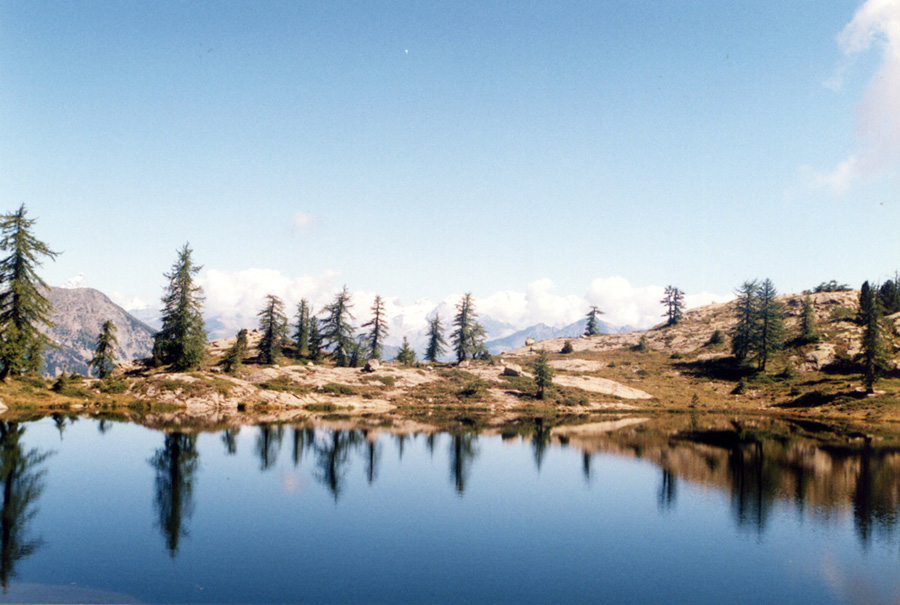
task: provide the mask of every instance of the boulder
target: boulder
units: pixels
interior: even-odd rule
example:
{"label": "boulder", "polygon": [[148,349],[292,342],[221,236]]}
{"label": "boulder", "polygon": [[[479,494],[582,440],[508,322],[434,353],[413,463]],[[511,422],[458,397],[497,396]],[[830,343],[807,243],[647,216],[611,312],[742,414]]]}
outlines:
{"label": "boulder", "polygon": [[823,344],[818,344],[811,350],[806,353],[805,357],[805,361],[809,363],[817,370],[821,369],[825,366],[833,362],[835,358],[835,345],[830,343],[821,343]]}
{"label": "boulder", "polygon": [[534,338],[528,337],[525,341],[525,346],[533,346],[536,342]]}
{"label": "boulder", "polygon": [[362,371],[369,372],[373,372],[377,371],[380,367],[380,362],[376,359],[372,358],[367,361]]}
{"label": "boulder", "polygon": [[503,369],[502,375],[507,376],[513,376],[511,377],[522,376],[524,373],[522,367],[515,364],[507,364]]}

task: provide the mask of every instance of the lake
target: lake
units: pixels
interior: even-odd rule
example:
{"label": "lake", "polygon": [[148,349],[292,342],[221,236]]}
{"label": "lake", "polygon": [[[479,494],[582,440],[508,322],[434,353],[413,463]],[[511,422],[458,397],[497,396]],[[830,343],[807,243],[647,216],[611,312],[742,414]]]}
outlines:
{"label": "lake", "polygon": [[851,431],[808,422],[706,416],[598,417],[583,425],[551,426],[550,420],[534,419],[499,430],[399,433],[336,423],[329,425],[250,425],[219,430],[158,429],[131,422],[57,415],[30,422],[0,421],[3,502],[0,517],[0,580],[3,602],[704,602],[887,603],[900,601],[900,530],[900,449],[891,438],[865,439]]}

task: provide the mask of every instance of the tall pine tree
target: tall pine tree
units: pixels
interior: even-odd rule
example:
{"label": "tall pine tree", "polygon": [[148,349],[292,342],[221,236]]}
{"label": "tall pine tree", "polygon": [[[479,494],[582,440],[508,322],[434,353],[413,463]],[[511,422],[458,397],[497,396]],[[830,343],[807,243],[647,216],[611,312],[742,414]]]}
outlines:
{"label": "tall pine tree", "polygon": [[591,336],[600,333],[598,316],[604,313],[596,306],[591,306],[589,311],[586,316],[587,320],[584,335],[587,336]]}
{"label": "tall pine tree", "polygon": [[670,285],[665,288],[664,298],[659,302],[667,308],[663,315],[667,318],[667,325],[671,326],[676,324],[682,319],[685,306],[684,299],[684,292],[676,287]]}
{"label": "tall pine tree", "polygon": [[101,380],[105,379],[112,371],[115,366],[115,348],[118,344],[116,335],[117,329],[115,325],[111,320],[107,320],[102,325],[100,334],[98,336],[93,357],[89,364],[89,368],[93,368]]}
{"label": "tall pine tree", "polygon": [[321,331],[321,336],[326,346],[330,346],[335,362],[338,366],[348,366],[350,359],[350,354],[355,344],[354,333],[355,329],[350,322],[353,318],[351,296],[346,286],[335,296],[334,301],[325,307],[326,316],[322,322]]}
{"label": "tall pine tree", "polygon": [[258,361],[263,364],[273,364],[277,358],[288,339],[287,317],[285,315],[283,301],[277,296],[269,294],[266,298],[266,302],[262,310],[257,314],[262,335],[258,347],[259,352]]}
{"label": "tall pine tree", "polygon": [[736,291],[737,297],[736,309],[738,317],[738,321],[732,333],[732,354],[740,361],[745,361],[751,354],[756,339],[758,298],[758,292],[759,286],[756,280],[744,282]]}
{"label": "tall pine tree", "polygon": [[758,370],[765,371],[769,355],[782,347],[784,340],[784,309],[782,303],[776,300],[777,292],[771,280],[766,278],[761,284],[758,291],[758,300],[756,338],[754,342],[754,350],[756,354]]}
{"label": "tall pine tree", "polygon": [[310,319],[311,313],[308,301],[305,298],[300,301],[297,308],[295,332],[294,333],[294,343],[298,357],[308,357],[310,353]]}
{"label": "tall pine tree", "polygon": [[4,380],[9,374],[17,375],[31,371],[38,372],[43,364],[43,350],[51,340],[40,330],[40,326],[52,327],[52,305],[43,293],[49,290],[48,285],[37,275],[36,268],[42,264],[42,257],[53,259],[58,255],[31,233],[36,219],[28,219],[24,203],[17,211],[0,216],[0,250],[9,254],[0,261],[0,380]]}
{"label": "tall pine tree", "polygon": [[453,324],[455,328],[451,336],[451,341],[455,350],[458,362],[484,355],[486,351],[484,344],[486,334],[484,329],[477,320],[477,315],[471,293],[466,293],[457,305],[457,312]]}
{"label": "tall pine tree", "polygon": [[425,354],[425,359],[433,363],[437,361],[442,356],[445,351],[446,342],[443,335],[444,329],[438,313],[429,321],[428,336],[428,343]]}
{"label": "tall pine tree", "polygon": [[195,284],[195,277],[202,267],[193,263],[191,246],[187,243],[178,251],[178,257],[170,273],[164,274],[169,282],[162,300],[162,329],[154,336],[154,358],[162,363],[171,364],[174,370],[182,370],[199,366],[205,353],[206,337],[202,315],[203,296],[201,287]]}
{"label": "tall pine tree", "polygon": [[874,391],[874,385],[878,378],[886,361],[886,353],[884,343],[884,333],[882,323],[883,314],[880,300],[874,288],[870,288],[867,280],[861,288],[860,299],[860,318],[864,329],[862,342],[864,371],[864,383],[869,394]]}
{"label": "tall pine tree", "polygon": [[368,349],[370,357],[380,361],[383,353],[383,343],[389,331],[387,323],[384,301],[380,296],[376,295],[371,310],[372,314],[372,318],[368,321],[362,324],[363,328],[371,328],[365,338],[365,343]]}

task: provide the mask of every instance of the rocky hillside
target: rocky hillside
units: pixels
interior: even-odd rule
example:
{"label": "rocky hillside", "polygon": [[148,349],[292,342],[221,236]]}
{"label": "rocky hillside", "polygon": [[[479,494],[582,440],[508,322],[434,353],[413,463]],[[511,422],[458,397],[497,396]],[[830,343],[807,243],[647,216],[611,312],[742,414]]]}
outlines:
{"label": "rocky hillside", "polygon": [[151,356],[154,330],[133,317],[102,293],[91,288],[78,288],[72,289],[52,288],[48,296],[54,310],[53,318],[54,326],[48,334],[61,348],[46,350],[44,375],[55,376],[65,367],[70,371],[86,374],[102,324],[107,320],[112,320],[118,330],[117,335],[119,346],[116,352],[117,360],[124,361]]}

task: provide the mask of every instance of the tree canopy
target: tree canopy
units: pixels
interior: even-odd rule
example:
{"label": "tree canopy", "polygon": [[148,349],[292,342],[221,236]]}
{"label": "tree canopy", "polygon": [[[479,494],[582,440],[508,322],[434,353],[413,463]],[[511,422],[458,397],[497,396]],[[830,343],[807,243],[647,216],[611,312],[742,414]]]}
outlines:
{"label": "tree canopy", "polygon": [[591,336],[600,333],[600,330],[598,316],[604,313],[596,306],[591,306],[586,316],[587,320],[584,335],[587,336]]}
{"label": "tree canopy", "polygon": [[451,340],[457,357],[457,361],[461,362],[485,354],[484,342],[486,337],[486,332],[478,321],[474,303],[471,293],[466,293],[457,305],[457,312],[453,324],[455,328],[451,336]]}
{"label": "tree canopy", "polygon": [[263,364],[273,364],[288,339],[287,317],[285,316],[283,301],[277,296],[269,294],[266,298],[265,306],[258,312],[259,324],[262,335],[258,347],[259,352],[258,361]]}
{"label": "tree canopy", "polygon": [[384,301],[381,296],[376,295],[373,304],[371,308],[372,316],[370,320],[362,324],[362,328],[371,328],[365,338],[365,344],[368,350],[370,357],[381,361],[384,341],[389,332]]}
{"label": "tree canopy", "polygon": [[664,298],[659,302],[667,308],[663,314],[667,319],[667,325],[671,326],[676,324],[682,319],[685,306],[684,297],[684,292],[674,286],[669,285],[665,289]]}
{"label": "tree canopy", "polygon": [[355,330],[350,322],[353,318],[352,311],[352,302],[351,295],[345,285],[331,303],[324,308],[326,316],[322,322],[320,333],[322,339],[326,346],[330,346],[337,366],[347,366],[350,361],[350,355],[356,342],[353,335]]}
{"label": "tree canopy", "polygon": [[444,354],[445,350],[446,342],[444,338],[444,329],[438,313],[429,321],[428,334],[428,343],[424,357],[428,361],[435,362]]}
{"label": "tree canopy", "polygon": [[0,379],[4,379],[10,374],[21,374],[31,371],[39,371],[43,362],[43,350],[51,341],[40,329],[41,326],[51,327],[52,305],[44,294],[49,289],[47,285],[37,274],[37,269],[42,263],[43,258],[54,259],[59,255],[32,234],[35,219],[28,219],[25,206],[21,205],[17,211],[0,216],[0,251],[8,253],[0,262]]}
{"label": "tree canopy", "polygon": [[191,246],[186,243],[178,252],[178,256],[170,273],[164,274],[169,281],[162,299],[162,329],[156,334],[154,344],[154,358],[162,363],[171,364],[174,369],[182,370],[198,366],[203,359],[207,338],[202,315],[203,296],[201,287],[195,284],[195,277],[202,267],[193,263]]}
{"label": "tree canopy", "polygon": [[102,325],[100,333],[98,336],[93,357],[88,366],[94,369],[101,380],[106,378],[111,372],[115,365],[115,347],[119,344],[116,335],[117,329],[114,323],[110,320],[106,320]]}

